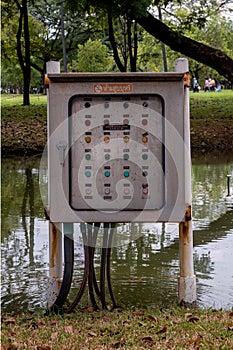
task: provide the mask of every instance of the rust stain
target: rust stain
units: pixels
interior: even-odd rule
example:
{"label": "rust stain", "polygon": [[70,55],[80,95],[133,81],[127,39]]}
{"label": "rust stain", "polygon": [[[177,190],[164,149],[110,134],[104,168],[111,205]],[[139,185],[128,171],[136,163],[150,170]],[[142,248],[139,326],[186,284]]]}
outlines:
{"label": "rust stain", "polygon": [[57,250],[58,242],[58,233],[55,225],[53,224],[55,223],[50,223],[52,227],[52,232],[51,245],[51,249],[50,266],[52,268],[54,268],[55,264],[55,258]]}
{"label": "rust stain", "polygon": [[190,83],[190,73],[188,72],[187,71],[184,75],[184,86],[186,87],[190,87],[191,86]]}
{"label": "rust stain", "polygon": [[190,221],[192,219],[191,206],[192,205],[188,205],[187,207],[186,205],[185,220],[186,221]]}
{"label": "rust stain", "polygon": [[49,79],[47,74],[45,74],[44,79],[44,83],[45,87],[47,87],[48,88],[50,83],[50,79]]}

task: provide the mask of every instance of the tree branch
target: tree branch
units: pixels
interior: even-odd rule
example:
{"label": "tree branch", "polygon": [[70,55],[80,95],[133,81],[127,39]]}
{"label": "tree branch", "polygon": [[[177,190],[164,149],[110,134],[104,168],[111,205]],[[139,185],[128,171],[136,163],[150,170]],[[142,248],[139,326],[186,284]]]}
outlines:
{"label": "tree branch", "polygon": [[233,60],[223,52],[219,50],[189,38],[171,29],[165,24],[154,17],[149,13],[145,16],[139,17],[138,16],[137,21],[147,32],[167,45],[173,50],[179,52],[204,64],[216,70],[220,74],[224,76],[233,83]]}

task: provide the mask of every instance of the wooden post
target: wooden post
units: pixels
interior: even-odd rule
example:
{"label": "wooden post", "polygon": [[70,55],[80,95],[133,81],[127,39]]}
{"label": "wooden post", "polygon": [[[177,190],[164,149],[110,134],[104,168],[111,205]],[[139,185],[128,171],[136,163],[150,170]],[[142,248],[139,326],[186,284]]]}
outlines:
{"label": "wooden post", "polygon": [[196,276],[194,275],[193,256],[193,241],[192,222],[191,203],[192,199],[191,180],[191,158],[190,135],[190,120],[189,97],[189,85],[187,77],[189,74],[188,60],[185,58],[180,58],[175,61],[175,71],[186,73],[186,79],[184,82],[184,146],[185,150],[184,154],[185,160],[184,162],[185,166],[185,206],[185,216],[183,221],[179,225],[180,268],[180,275],[178,281],[178,298],[179,304],[189,307],[194,307],[196,304]]}

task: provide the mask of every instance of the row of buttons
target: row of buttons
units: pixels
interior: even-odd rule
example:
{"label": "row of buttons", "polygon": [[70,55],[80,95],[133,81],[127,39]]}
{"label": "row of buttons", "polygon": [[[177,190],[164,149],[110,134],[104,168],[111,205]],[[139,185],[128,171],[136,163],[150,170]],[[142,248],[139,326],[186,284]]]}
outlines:
{"label": "row of buttons", "polygon": [[[130,194],[131,190],[129,188],[126,187],[123,189],[123,193],[126,194]],[[92,194],[92,189],[90,188],[86,188],[85,190],[85,194],[90,195]],[[111,189],[109,188],[105,188],[104,190],[104,194],[108,195],[111,194]],[[146,187],[144,188],[142,188],[142,193],[146,195],[147,193],[148,195],[148,188]]]}
{"label": "row of buttons", "polygon": [[[107,153],[104,155],[104,159],[106,160],[110,160],[111,156],[109,153]],[[123,159],[125,160],[129,160],[129,155],[128,153],[124,153],[123,155]],[[141,156],[143,160],[147,160],[148,158],[148,154],[144,153]],[[90,159],[91,161],[91,154],[89,153],[85,155],[85,159],[89,161]]]}
{"label": "row of buttons", "polygon": [[[104,104],[104,108],[107,108],[105,109],[109,108],[110,104],[108,101],[105,101]],[[123,106],[126,110],[130,105],[128,102],[124,102],[123,105]],[[91,107],[91,103],[89,102],[87,102],[84,104],[85,108],[89,108]],[[142,104],[143,107],[146,108],[148,107],[148,102],[146,101],[145,100]]]}
{"label": "row of buttons", "polygon": [[[106,177],[110,177],[111,176],[111,172],[108,170],[107,169],[104,173],[105,178]],[[128,170],[126,170],[123,172],[123,176],[125,177],[129,177],[130,173]],[[85,176],[87,177],[91,177],[91,172],[90,170],[86,170],[85,172]],[[148,174],[148,172],[147,171],[143,171],[142,174],[145,178]]]}
{"label": "row of buttons", "polygon": [[[146,119],[142,119],[141,122],[143,126],[146,126],[148,124],[148,120]],[[91,120],[89,119],[85,119],[85,122],[84,122],[86,126],[90,126],[91,124]],[[124,125],[128,125],[129,124],[129,120],[128,119],[124,119],[123,122]],[[109,125],[109,121],[108,119],[104,119],[104,122],[103,120],[104,125]]]}
{"label": "row of buttons", "polygon": [[[142,135],[142,141],[143,143],[147,143],[148,141],[148,136],[146,135]],[[105,143],[109,143],[110,141],[110,136],[105,136],[103,140],[104,140]],[[90,136],[86,136],[85,138],[85,142],[87,143],[91,143],[91,138]],[[129,136],[124,136],[123,139],[124,142],[127,143],[128,143],[130,139]]]}

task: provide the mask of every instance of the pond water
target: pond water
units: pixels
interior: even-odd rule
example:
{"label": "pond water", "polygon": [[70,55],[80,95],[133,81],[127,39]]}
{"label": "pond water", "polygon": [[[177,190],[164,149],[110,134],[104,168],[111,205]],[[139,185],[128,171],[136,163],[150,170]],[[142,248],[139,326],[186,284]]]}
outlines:
{"label": "pond water", "polygon": [[[2,240],[1,244],[2,258],[2,282],[1,286],[2,302],[2,312],[34,310],[38,307],[45,307],[46,303],[49,267],[48,232],[48,223],[44,218],[43,206],[39,189],[39,171],[40,159],[32,157],[27,159],[3,159],[2,164]],[[197,279],[197,297],[199,306],[229,309],[233,306],[233,213],[232,206],[226,204],[227,185],[227,174],[233,175],[233,156],[205,156],[193,159],[192,171],[193,201],[194,255],[194,266]],[[113,248],[111,270],[114,293],[119,304],[130,307],[148,307],[156,305],[170,305],[177,302],[177,278],[179,274],[179,244],[177,224],[164,224],[124,224],[118,226],[117,231],[122,241],[122,245]],[[76,285],[81,278],[83,270],[83,255],[79,232],[79,225],[75,225],[75,272],[72,290],[74,294]],[[100,253],[97,248],[95,262],[97,268],[100,263]]]}

